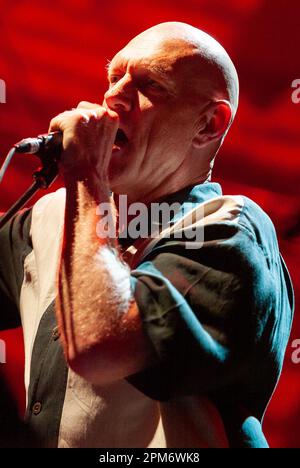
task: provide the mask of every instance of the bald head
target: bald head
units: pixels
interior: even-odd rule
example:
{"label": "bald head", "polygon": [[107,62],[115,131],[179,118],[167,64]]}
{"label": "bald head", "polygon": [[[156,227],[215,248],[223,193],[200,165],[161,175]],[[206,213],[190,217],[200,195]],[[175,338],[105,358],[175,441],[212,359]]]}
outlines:
{"label": "bald head", "polygon": [[132,186],[141,193],[147,192],[149,198],[177,191],[185,186],[209,180],[216,155],[233,120],[238,106],[238,78],[234,65],[224,48],[215,40],[207,34],[189,25],[182,23],[170,22],[157,25],[141,33],[127,44],[112,60],[108,68],[109,88],[105,94],[105,105],[119,114],[120,128],[125,134],[125,144],[120,141],[120,151],[116,152],[111,164],[111,183],[115,193],[129,193]]}
{"label": "bald head", "polygon": [[174,57],[173,66],[175,70],[185,62],[188,82],[188,87],[201,97],[206,96],[207,98],[228,100],[232,109],[232,121],[236,113],[238,107],[239,93],[239,82],[236,69],[231,59],[225,49],[212,37],[203,31],[188,24],[177,22],[166,22],[155,26],[143,32],[137,36],[129,43],[127,47],[132,45],[143,54],[146,47],[149,52],[155,50],[159,53],[162,49],[171,56],[173,53]]}

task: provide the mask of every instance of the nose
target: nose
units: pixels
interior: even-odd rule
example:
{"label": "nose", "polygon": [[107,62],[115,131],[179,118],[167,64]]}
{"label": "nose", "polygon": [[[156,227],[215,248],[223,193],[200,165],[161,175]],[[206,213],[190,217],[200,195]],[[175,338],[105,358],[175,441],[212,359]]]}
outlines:
{"label": "nose", "polygon": [[104,94],[105,101],[109,108],[115,111],[127,111],[127,112],[131,110],[133,105],[133,86],[131,78],[126,75],[115,83],[111,85],[107,92]]}

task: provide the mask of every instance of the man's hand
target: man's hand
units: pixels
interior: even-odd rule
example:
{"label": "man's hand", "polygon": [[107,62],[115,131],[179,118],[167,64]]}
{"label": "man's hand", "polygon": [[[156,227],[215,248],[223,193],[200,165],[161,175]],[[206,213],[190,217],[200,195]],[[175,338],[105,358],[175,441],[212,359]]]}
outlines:
{"label": "man's hand", "polygon": [[61,160],[61,169],[63,174],[76,178],[84,174],[91,174],[95,175],[101,185],[108,185],[108,168],[117,131],[119,124],[119,119],[118,114],[99,105],[83,101],[78,104],[77,109],[64,112],[51,120],[49,132],[58,131],[63,132],[63,147],[64,149]]}

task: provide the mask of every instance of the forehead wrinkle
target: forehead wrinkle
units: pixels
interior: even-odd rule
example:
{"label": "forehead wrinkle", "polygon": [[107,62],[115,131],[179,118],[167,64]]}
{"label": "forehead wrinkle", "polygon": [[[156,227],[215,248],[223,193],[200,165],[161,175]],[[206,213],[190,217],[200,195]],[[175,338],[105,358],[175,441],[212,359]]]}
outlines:
{"label": "forehead wrinkle", "polygon": [[199,76],[197,63],[199,59],[199,48],[192,44],[182,39],[172,40],[167,39],[154,43],[142,42],[134,40],[117,53],[111,62],[108,68],[108,77],[111,72],[123,71],[129,72],[134,76],[141,75],[146,72],[152,73],[156,77],[164,82],[173,96],[179,93],[189,94],[193,91],[193,87],[199,87]]}
{"label": "forehead wrinkle", "polygon": [[172,73],[173,67],[168,54],[163,55],[160,51],[154,54],[141,56],[136,56],[136,54],[123,54],[121,53],[127,49],[127,47],[121,51],[110,61],[109,60],[106,68],[108,76],[115,70],[129,71],[133,74],[137,73],[149,72],[165,81],[167,81],[171,84],[174,84],[174,77]]}
{"label": "forehead wrinkle", "polygon": [[180,56],[182,52],[180,45],[182,45],[184,41],[181,41],[174,46],[174,41],[164,40],[159,39],[155,41],[142,40],[137,37],[127,44],[122,50],[117,53],[113,59],[116,58],[121,57],[127,61],[135,60],[150,61],[152,62],[156,60],[160,62],[163,60],[170,62]]}

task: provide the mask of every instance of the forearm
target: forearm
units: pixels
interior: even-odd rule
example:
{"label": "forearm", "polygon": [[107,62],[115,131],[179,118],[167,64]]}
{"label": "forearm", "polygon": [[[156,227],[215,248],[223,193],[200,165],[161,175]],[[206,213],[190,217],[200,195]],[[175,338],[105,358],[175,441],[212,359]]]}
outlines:
{"label": "forearm", "polygon": [[69,364],[78,373],[93,383],[101,385],[123,378],[140,370],[151,362],[152,350],[143,332],[139,312],[130,287],[130,270],[118,257],[116,240],[102,233],[105,227],[101,222],[101,216],[97,211],[98,204],[109,203],[109,168],[119,122],[118,114],[110,109],[94,104],[83,102],[78,105],[77,109],[60,114],[51,121],[49,131],[63,131],[63,149],[60,160],[60,170],[64,177],[67,192],[66,203],[64,236],[58,278],[58,286],[56,310],[64,351]]}
{"label": "forearm", "polygon": [[103,190],[94,176],[89,176],[88,181],[76,180],[70,177],[65,177],[67,191],[64,236],[59,273],[58,289],[57,312],[65,353],[70,364],[82,373],[87,361],[92,363],[95,356],[96,368],[87,370],[88,378],[94,373],[111,372],[111,379],[118,378],[120,360],[123,361],[122,370],[124,374],[135,372],[137,363],[131,363],[133,350],[130,346],[130,342],[135,340],[140,332],[140,322],[130,287],[130,270],[118,257],[116,239],[104,235],[99,237],[100,217],[97,213],[97,206],[101,203],[111,204],[108,191]]}

